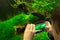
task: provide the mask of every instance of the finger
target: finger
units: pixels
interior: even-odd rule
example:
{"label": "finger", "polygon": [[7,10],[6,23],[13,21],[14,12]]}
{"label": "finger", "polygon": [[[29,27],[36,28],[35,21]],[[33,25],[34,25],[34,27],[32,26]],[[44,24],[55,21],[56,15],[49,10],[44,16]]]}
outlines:
{"label": "finger", "polygon": [[36,29],[35,31],[35,25],[33,23],[33,31],[35,34]]}
{"label": "finger", "polygon": [[52,31],[52,26],[51,25],[47,20],[46,25],[46,31],[48,32]]}
{"label": "finger", "polygon": [[32,28],[33,26],[32,30],[35,30],[35,26],[36,25],[32,24]]}
{"label": "finger", "polygon": [[26,29],[26,30],[30,30],[31,26],[30,28],[30,24],[27,24]]}
{"label": "finger", "polygon": [[46,31],[48,31],[50,27],[48,23],[48,21],[46,21]]}
{"label": "finger", "polygon": [[50,22],[49,24],[47,20],[46,25],[46,29],[49,29],[50,27]]}
{"label": "finger", "polygon": [[42,32],[42,30],[37,30],[36,29],[35,34]]}
{"label": "finger", "polygon": [[30,25],[30,32],[34,31],[33,30],[33,27],[31,23]]}
{"label": "finger", "polygon": [[43,30],[37,30],[34,32],[41,32]]}
{"label": "finger", "polygon": [[51,25],[47,20],[46,22],[46,26],[51,26]]}
{"label": "finger", "polygon": [[48,22],[48,25],[51,26],[50,22]]}
{"label": "finger", "polygon": [[46,26],[48,26],[49,25],[47,20],[46,22]]}
{"label": "finger", "polygon": [[31,24],[31,29],[33,32],[33,24]]}

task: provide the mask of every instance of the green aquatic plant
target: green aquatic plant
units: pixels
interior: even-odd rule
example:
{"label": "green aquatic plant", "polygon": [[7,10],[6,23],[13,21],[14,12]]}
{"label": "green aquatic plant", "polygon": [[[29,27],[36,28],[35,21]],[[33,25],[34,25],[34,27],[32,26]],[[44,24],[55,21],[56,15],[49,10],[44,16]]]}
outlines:
{"label": "green aquatic plant", "polygon": [[33,5],[32,3],[32,7],[39,11],[43,13],[53,10],[56,4],[56,1],[50,1],[44,0],[46,1],[38,0],[34,0]]}
{"label": "green aquatic plant", "polygon": [[[19,24],[22,25],[27,24],[25,23],[29,22],[29,19],[31,22],[31,17],[30,19],[31,15],[27,15],[23,13],[22,13],[18,15],[13,17],[13,18],[10,19],[2,22],[0,22],[0,39],[3,40],[8,40],[14,37],[15,37],[15,32],[14,26]],[[34,15],[32,19],[34,19],[35,16]],[[17,40],[17,39],[14,39],[16,40]],[[36,16],[36,18],[37,18],[37,17]],[[19,37],[16,37],[17,38]]]}
{"label": "green aquatic plant", "polygon": [[[55,0],[52,1],[52,0],[33,0],[33,1],[31,0],[29,2],[25,0],[17,0],[17,1],[15,0],[14,2],[15,2],[15,4],[11,4],[12,6],[10,6],[16,9],[21,12],[21,10],[24,10],[24,11],[22,11],[22,12],[25,12],[26,14],[33,13],[33,12],[39,12],[40,14],[45,16],[45,19],[50,19],[51,16],[51,11],[54,10],[54,9],[58,3]],[[16,8],[15,7],[13,7],[16,4]],[[25,4],[23,5],[23,4]],[[32,2],[31,2],[32,1]],[[22,8],[21,8],[22,7]],[[18,9],[19,9],[19,10]],[[49,16],[50,15],[50,16]]]}
{"label": "green aquatic plant", "polygon": [[42,32],[37,34],[36,35],[33,39],[34,40],[50,40],[48,36],[48,33],[46,32]]}
{"label": "green aquatic plant", "polygon": [[[28,8],[28,11],[33,12],[31,11],[35,11],[43,13],[48,12],[52,10],[53,10],[57,3],[55,0],[52,1],[48,0],[43,1],[45,0],[32,0],[34,1],[30,0],[30,2],[24,1],[25,0],[20,1],[22,0],[16,0],[18,1],[14,0],[15,4],[11,4],[11,5],[14,9],[15,7],[18,8],[18,6],[21,7],[19,5],[24,3],[27,8],[26,7],[26,11]],[[31,3],[31,1],[32,1],[32,2]],[[24,6],[23,5],[23,7],[24,7]],[[23,10],[24,10],[24,9],[23,8]]]}

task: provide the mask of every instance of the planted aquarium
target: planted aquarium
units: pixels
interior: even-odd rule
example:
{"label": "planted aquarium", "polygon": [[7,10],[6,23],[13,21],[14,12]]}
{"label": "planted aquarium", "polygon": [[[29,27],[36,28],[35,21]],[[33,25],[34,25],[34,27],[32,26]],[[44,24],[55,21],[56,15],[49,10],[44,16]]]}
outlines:
{"label": "planted aquarium", "polygon": [[[37,36],[34,36],[32,40],[51,40],[51,35],[49,35],[49,34],[46,30],[46,26],[45,22],[47,21],[51,22],[51,16],[52,12],[60,2],[59,0],[0,0],[0,40],[23,40],[23,35],[27,24],[30,23],[37,25],[35,27],[36,30],[41,30],[41,32],[37,32],[36,35]],[[52,36],[52,38],[53,38],[53,37]]]}

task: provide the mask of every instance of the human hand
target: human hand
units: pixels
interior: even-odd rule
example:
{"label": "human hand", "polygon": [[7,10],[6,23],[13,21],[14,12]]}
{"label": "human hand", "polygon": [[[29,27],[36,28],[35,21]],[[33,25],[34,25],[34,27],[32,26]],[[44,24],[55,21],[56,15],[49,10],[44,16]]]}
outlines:
{"label": "human hand", "polygon": [[33,37],[36,31],[35,30],[35,25],[33,24],[27,24],[26,29],[24,33],[24,37],[23,40],[32,40]]}
{"label": "human hand", "polygon": [[46,31],[50,33],[49,34],[53,35],[51,34],[53,34],[52,24],[51,26],[50,22],[46,21]]}

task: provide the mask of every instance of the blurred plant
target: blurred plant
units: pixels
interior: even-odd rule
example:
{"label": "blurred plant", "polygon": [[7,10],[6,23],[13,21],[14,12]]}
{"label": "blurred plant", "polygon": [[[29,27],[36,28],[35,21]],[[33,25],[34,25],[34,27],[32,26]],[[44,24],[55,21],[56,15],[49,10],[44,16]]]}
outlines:
{"label": "blurred plant", "polygon": [[[52,0],[45,0],[45,1],[44,0],[33,0],[34,1],[30,0],[30,2],[27,2],[26,0],[14,0],[15,1],[15,4],[11,4],[13,8],[16,8],[16,9],[20,7],[20,11],[22,9],[22,10],[25,10],[23,12],[25,12],[26,14],[32,13],[32,12],[39,12],[41,15],[45,16],[46,19],[47,19],[47,17],[50,18],[52,16],[48,17],[49,15],[51,15],[51,12],[56,6],[57,3],[55,0],[52,1]],[[32,2],[31,2],[32,1]],[[14,5],[15,5],[15,6]],[[16,6],[16,7],[15,7]],[[23,7],[23,8],[22,8]],[[48,14],[48,15],[47,15]]]}
{"label": "blurred plant", "polygon": [[39,0],[34,0],[34,4],[33,2],[32,7],[36,9],[37,10],[39,11],[37,12],[42,12],[43,13],[53,10],[56,4],[56,1],[51,2],[53,1],[46,1],[48,0],[43,1]]}
{"label": "blurred plant", "polygon": [[[21,25],[24,26],[26,23],[28,23],[29,21],[32,22],[32,18],[34,20],[35,18],[38,18],[34,16],[32,14],[26,15],[27,14],[22,13],[6,21],[0,22],[0,38],[1,40],[10,40],[11,38],[15,40],[18,40],[19,39],[18,36],[15,37],[15,30],[14,30],[14,27],[15,25],[19,25],[19,24]],[[37,20],[37,19],[36,19]],[[15,39],[14,39],[15,38]]]}
{"label": "blurred plant", "polygon": [[14,0],[15,4],[10,4],[13,8],[17,8],[18,5],[22,3],[20,0]]}
{"label": "blurred plant", "polygon": [[9,40],[23,40],[23,38],[20,34],[20,36],[15,36]]}
{"label": "blurred plant", "polygon": [[[32,39],[35,40],[50,40],[48,36],[48,33],[47,32],[44,32],[40,33],[36,34],[36,36]],[[43,38],[42,39],[42,37],[43,37]]]}
{"label": "blurred plant", "polygon": [[2,22],[1,24],[0,22],[0,40],[8,40],[15,36],[15,35],[14,31],[15,33],[13,26],[7,24]]}
{"label": "blurred plant", "polygon": [[[38,17],[35,16],[31,14],[27,15],[23,13],[19,13],[21,14],[15,16],[12,18],[8,20],[3,22],[4,23],[12,26],[17,25],[19,24],[23,26],[24,25],[29,22],[34,23],[36,21],[38,21]],[[33,20],[35,21],[32,21]]]}

